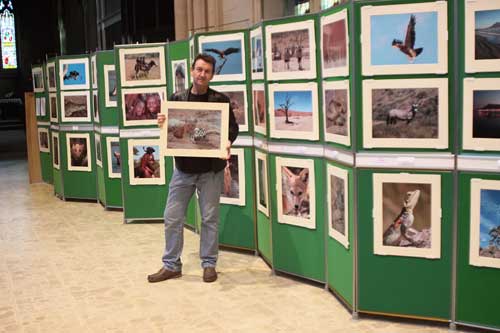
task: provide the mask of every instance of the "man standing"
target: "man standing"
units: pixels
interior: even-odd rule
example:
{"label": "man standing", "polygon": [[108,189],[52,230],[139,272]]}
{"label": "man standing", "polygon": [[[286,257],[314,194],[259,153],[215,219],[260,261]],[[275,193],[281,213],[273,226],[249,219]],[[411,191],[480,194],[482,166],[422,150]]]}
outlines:
{"label": "man standing", "polygon": [[[157,282],[180,277],[182,273],[181,255],[183,244],[183,226],[189,201],[195,190],[197,190],[202,219],[200,242],[200,257],[203,270],[203,282],[214,282],[217,278],[216,266],[218,255],[218,231],[220,200],[223,183],[224,169],[226,165],[226,160],[215,158],[183,157],[175,157],[175,163],[176,167],[169,185],[169,192],[164,215],[166,245],[162,259],[163,267],[156,273],[148,276],[148,282]],[[192,85],[188,90],[175,93],[169,100],[174,101],[208,102],[231,103],[228,97],[209,88],[209,81],[213,78],[216,61],[211,55],[200,54],[195,58],[191,67]],[[231,107],[230,106],[229,119],[229,141],[227,147],[227,158],[230,158],[230,147],[238,135],[239,128]],[[159,127],[163,126],[165,119],[165,115],[158,115]]]}

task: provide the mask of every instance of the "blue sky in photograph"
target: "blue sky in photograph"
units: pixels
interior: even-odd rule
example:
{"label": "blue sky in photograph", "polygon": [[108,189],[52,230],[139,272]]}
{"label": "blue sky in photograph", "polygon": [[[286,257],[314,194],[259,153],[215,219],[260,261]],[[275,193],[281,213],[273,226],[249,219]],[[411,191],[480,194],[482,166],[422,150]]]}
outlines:
{"label": "blue sky in photograph", "polygon": [[284,104],[287,96],[291,97],[291,103],[293,103],[289,108],[289,110],[297,111],[302,112],[307,112],[312,113],[312,91],[278,91],[274,93],[274,110],[281,108],[279,104]]}
{"label": "blue sky in photograph", "polygon": [[[411,64],[406,55],[396,48],[392,47],[392,42],[394,38],[404,42],[407,28],[410,19],[411,13],[406,14],[399,14],[377,15],[371,16],[371,64],[378,65]],[[416,22],[415,28],[416,36],[414,48],[419,48],[423,47],[422,53],[414,60],[413,64],[437,64],[438,48],[437,12],[426,12],[415,14]]]}
{"label": "blue sky in photograph", "polygon": [[219,74],[240,74],[243,72],[241,51],[242,52],[241,44],[241,40],[232,40],[234,41],[208,42],[202,44],[202,52],[212,55],[216,60],[216,67],[218,67],[223,61],[217,53],[205,51],[208,49],[215,49],[223,51],[229,48],[239,48],[239,53],[233,53],[227,56],[227,60]]}
{"label": "blue sky in photograph", "polygon": [[480,108],[488,104],[500,104],[500,90],[477,90],[473,91],[473,109],[474,109]]}
{"label": "blue sky in photograph", "polygon": [[478,29],[487,28],[498,22],[500,22],[500,10],[485,10],[483,11],[476,11],[475,14],[475,28]]}
{"label": "blue sky in photograph", "polygon": [[86,74],[85,69],[85,64],[83,63],[77,63],[75,64],[68,64],[68,69],[66,73],[68,76],[71,71],[77,71],[79,74],[78,79],[76,79],[76,80],[72,78],[65,80],[64,81],[64,85],[78,85],[85,84],[87,79],[85,75]]}
{"label": "blue sky in photograph", "polygon": [[480,206],[480,246],[485,247],[489,245],[488,242],[491,237],[487,234],[491,229],[500,225],[500,190],[488,190],[482,189],[480,192],[481,201]]}

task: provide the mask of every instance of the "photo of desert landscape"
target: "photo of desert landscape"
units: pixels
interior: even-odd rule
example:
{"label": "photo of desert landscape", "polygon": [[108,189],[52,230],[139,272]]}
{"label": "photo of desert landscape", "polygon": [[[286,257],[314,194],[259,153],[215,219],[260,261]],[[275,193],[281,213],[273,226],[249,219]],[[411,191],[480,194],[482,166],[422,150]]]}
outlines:
{"label": "photo of desert landscape", "polygon": [[308,90],[303,91],[274,91],[274,112],[275,130],[299,131],[308,132],[313,132],[313,127],[312,92]]}
{"label": "photo of desert landscape", "polygon": [[500,59],[500,8],[495,10],[484,10],[475,12],[475,60],[494,59]]}

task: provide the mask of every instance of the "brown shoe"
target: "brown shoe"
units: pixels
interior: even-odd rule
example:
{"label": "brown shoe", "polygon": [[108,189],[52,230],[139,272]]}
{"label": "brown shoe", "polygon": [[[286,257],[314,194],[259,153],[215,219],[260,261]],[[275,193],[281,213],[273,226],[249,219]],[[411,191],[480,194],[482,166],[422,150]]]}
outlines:
{"label": "brown shoe", "polygon": [[215,267],[205,267],[203,271],[203,281],[206,282],[213,282],[217,280],[217,273],[215,269]]}
{"label": "brown shoe", "polygon": [[180,271],[171,271],[167,269],[163,266],[158,272],[150,275],[148,275],[148,281],[151,283],[160,282],[168,279],[172,279],[177,278],[182,276],[182,272]]}

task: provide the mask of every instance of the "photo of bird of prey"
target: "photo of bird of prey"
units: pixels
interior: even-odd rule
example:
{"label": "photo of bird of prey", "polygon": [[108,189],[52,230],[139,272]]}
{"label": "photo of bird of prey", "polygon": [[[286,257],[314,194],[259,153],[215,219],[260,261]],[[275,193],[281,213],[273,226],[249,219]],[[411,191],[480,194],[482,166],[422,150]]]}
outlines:
{"label": "photo of bird of prey", "polygon": [[398,39],[393,39],[392,43],[392,47],[399,49],[403,53],[407,56],[410,62],[413,62],[417,56],[421,54],[423,50],[423,47],[418,48],[414,48],[416,38],[416,34],[415,30],[416,20],[415,15],[412,14],[408,23],[406,31],[406,36],[404,42]]}
{"label": "photo of bird of prey", "polygon": [[234,54],[240,53],[240,48],[230,47],[229,47],[224,50],[220,50],[215,48],[208,48],[204,49],[204,53],[205,52],[215,53],[218,57],[217,62],[218,63],[215,69],[215,75],[220,74],[220,73],[227,61],[229,55]]}

